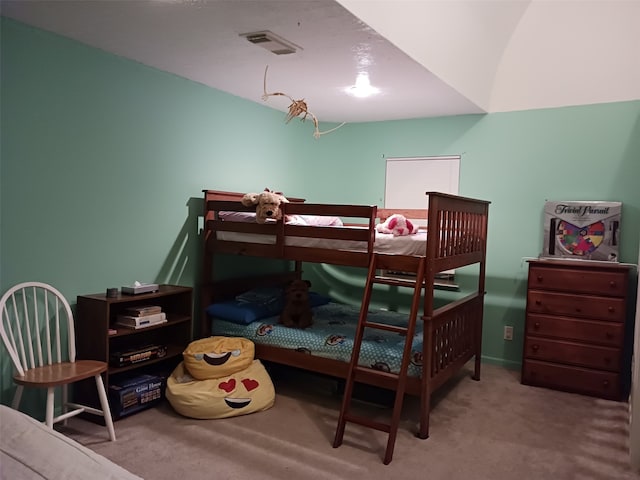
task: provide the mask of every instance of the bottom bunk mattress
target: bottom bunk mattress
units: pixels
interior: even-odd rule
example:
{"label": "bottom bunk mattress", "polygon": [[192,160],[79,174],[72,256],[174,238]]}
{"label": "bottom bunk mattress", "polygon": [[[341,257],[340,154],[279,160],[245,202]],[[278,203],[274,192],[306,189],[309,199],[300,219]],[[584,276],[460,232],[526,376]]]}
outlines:
{"label": "bottom bunk mattress", "polygon": [[[256,343],[294,350],[312,355],[349,363],[359,315],[359,307],[330,302],[313,308],[313,325],[305,329],[288,328],[278,322],[278,315],[259,319],[247,324],[236,323],[216,317],[212,317],[212,335],[244,337]],[[376,329],[366,329],[359,360],[360,365],[388,372],[398,373],[401,365],[405,336],[397,333]],[[422,331],[423,323],[418,318],[412,346],[411,360],[408,372],[409,376],[420,377],[422,364]],[[370,310],[367,321],[406,327],[409,318],[409,314],[380,310]]]}

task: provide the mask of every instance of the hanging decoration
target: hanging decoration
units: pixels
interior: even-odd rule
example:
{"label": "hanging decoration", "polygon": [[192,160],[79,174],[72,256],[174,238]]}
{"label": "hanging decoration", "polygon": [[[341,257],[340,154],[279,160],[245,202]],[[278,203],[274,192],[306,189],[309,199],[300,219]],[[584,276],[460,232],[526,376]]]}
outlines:
{"label": "hanging decoration", "polygon": [[267,93],[267,85],[266,87],[267,78],[268,64],[265,69],[264,78],[264,92],[262,96],[263,101],[267,101],[268,97],[273,96],[283,96],[287,98],[291,101],[285,121],[285,123],[289,123],[293,118],[300,117],[303,123],[306,119],[308,115],[311,118],[314,124],[314,138],[318,139],[322,135],[333,132],[345,124],[347,122],[343,122],[339,125],[329,130],[320,132],[319,127],[319,123],[317,118],[309,109],[304,99],[296,100],[287,94],[280,92]]}

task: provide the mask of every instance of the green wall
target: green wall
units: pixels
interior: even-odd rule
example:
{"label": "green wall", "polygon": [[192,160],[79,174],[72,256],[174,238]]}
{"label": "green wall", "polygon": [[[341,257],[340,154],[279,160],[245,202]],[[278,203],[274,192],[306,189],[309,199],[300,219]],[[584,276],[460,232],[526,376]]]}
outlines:
{"label": "green wall", "polygon": [[[0,292],[21,281],[38,280],[53,283],[73,302],[78,294],[99,292],[140,280],[197,285],[200,266],[201,189],[207,188],[256,192],[267,186],[314,201],[383,204],[385,157],[462,154],[460,194],[491,200],[484,339],[485,359],[517,368],[521,358],[526,278],[526,257],[536,257],[542,248],[542,209],[545,199],[591,199],[624,201],[621,262],[636,262],[640,224],[640,195],[637,183],[640,176],[640,101],[509,113],[353,124],[315,140],[310,122],[283,124],[285,114],[2,17],[1,36]],[[311,276],[327,283],[317,287],[349,293],[360,281],[347,281],[342,270],[309,266]],[[12,394],[10,360],[0,346],[2,365],[0,399],[7,404]],[[502,341],[502,326],[515,326],[513,342]],[[256,79],[256,99],[261,93],[261,79]]]}
{"label": "green wall", "polygon": [[[291,192],[311,198],[328,195],[323,192],[330,186],[336,193],[332,196],[336,201],[383,202],[385,157],[461,154],[460,194],[490,200],[487,278],[483,352],[485,359],[517,367],[521,364],[527,272],[526,258],[539,256],[542,249],[543,207],[545,200],[602,200],[623,202],[623,226],[621,230],[621,262],[636,263],[639,245],[640,216],[640,101],[483,115],[370,123],[345,126],[331,138],[322,138],[316,148],[307,148],[314,182]],[[503,325],[514,325],[514,340],[510,342],[502,339]]]}

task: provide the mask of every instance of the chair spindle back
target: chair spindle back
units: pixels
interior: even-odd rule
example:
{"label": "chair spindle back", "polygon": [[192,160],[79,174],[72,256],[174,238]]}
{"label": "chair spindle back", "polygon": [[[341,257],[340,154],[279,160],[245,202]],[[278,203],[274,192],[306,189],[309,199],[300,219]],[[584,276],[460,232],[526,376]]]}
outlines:
{"label": "chair spindle back", "polygon": [[[70,306],[62,294],[52,286],[38,282],[24,282],[13,287],[5,293],[0,301],[0,333],[16,369],[21,376],[29,369],[66,361],[75,362],[75,335],[73,318]],[[65,334],[67,348],[63,349]]]}

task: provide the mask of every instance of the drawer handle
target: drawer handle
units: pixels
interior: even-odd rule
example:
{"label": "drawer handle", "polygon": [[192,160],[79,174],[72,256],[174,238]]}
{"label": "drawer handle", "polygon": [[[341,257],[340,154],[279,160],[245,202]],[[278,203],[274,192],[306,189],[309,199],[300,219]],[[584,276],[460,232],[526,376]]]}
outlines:
{"label": "drawer handle", "polygon": [[606,334],[605,335],[607,339],[612,339],[614,336],[612,332],[606,332]]}
{"label": "drawer handle", "polygon": [[538,330],[540,327],[540,322],[535,322],[534,325],[534,330]]}
{"label": "drawer handle", "polygon": [[617,286],[617,283],[614,281],[610,281],[610,285],[613,289],[614,288]]}
{"label": "drawer handle", "polygon": [[534,352],[537,352],[539,349],[539,345],[535,344],[533,345],[531,346],[533,347],[531,347]]}
{"label": "drawer handle", "polygon": [[542,301],[540,300],[536,300],[535,303],[537,305],[541,305],[542,303]]}
{"label": "drawer handle", "polygon": [[542,275],[538,275],[537,277],[537,281],[540,282],[544,281],[543,280],[543,276]]}
{"label": "drawer handle", "polygon": [[581,309],[580,307],[576,307],[575,310],[577,313],[581,313]]}
{"label": "drawer handle", "polygon": [[607,380],[604,380],[602,383],[604,387],[608,387],[610,384],[611,383]]}
{"label": "drawer handle", "polygon": [[611,306],[609,308],[608,306],[608,311],[611,313],[615,312],[615,308]]}

